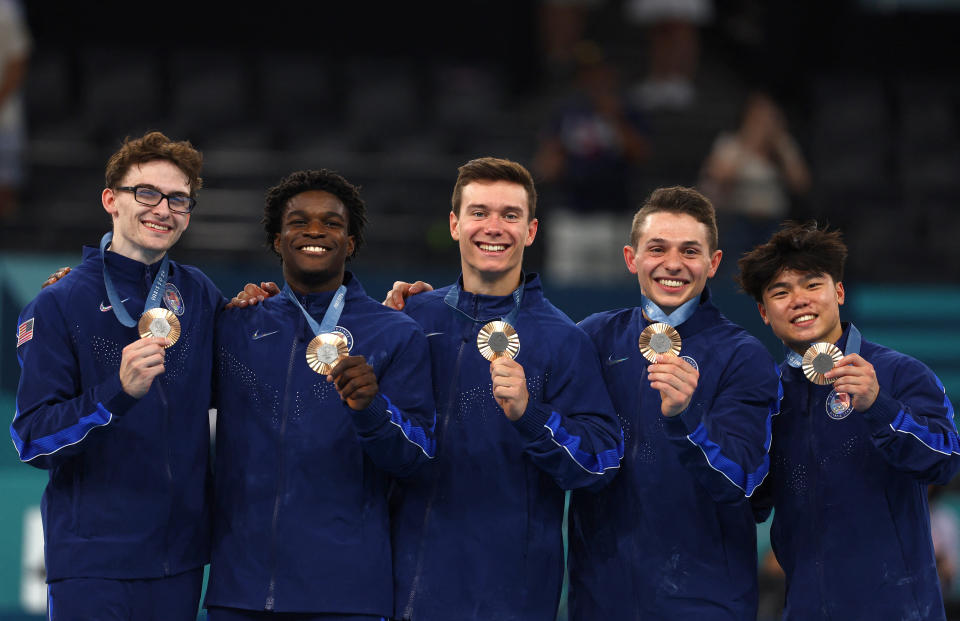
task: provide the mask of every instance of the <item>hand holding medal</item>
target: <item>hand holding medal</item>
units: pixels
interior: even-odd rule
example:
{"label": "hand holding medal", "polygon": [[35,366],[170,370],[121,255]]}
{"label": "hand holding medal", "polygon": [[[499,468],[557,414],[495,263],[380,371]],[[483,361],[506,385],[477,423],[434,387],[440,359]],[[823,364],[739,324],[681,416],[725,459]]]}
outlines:
{"label": "hand holding medal", "polygon": [[341,357],[329,372],[328,381],[333,382],[342,400],[352,409],[358,411],[366,409],[379,391],[378,382],[372,366],[360,355]]}
{"label": "hand holding medal", "polygon": [[642,332],[638,340],[638,346],[643,356],[652,363],[647,370],[651,387],[658,391],[661,397],[661,413],[668,417],[678,415],[688,407],[698,383],[699,373],[695,361],[687,356],[679,357],[682,341],[676,329],[666,323],[654,323],[647,326]]}
{"label": "hand holding medal", "polygon": [[812,344],[804,354],[801,367],[805,375],[810,381],[819,385],[833,384],[833,388],[826,399],[825,406],[828,417],[837,420],[845,419],[853,410],[863,411],[871,407],[879,392],[879,387],[873,366],[856,353],[844,356],[840,349],[831,343],[820,342]]}

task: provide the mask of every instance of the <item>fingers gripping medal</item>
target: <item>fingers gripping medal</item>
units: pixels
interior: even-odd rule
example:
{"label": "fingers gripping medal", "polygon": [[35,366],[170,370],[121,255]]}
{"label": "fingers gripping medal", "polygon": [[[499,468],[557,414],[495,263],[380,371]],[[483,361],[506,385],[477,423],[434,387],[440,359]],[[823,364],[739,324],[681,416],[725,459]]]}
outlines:
{"label": "fingers gripping medal", "polygon": [[658,354],[680,355],[682,340],[676,329],[666,323],[659,322],[648,325],[641,333],[637,343],[641,353],[650,363],[656,363]]}
{"label": "fingers gripping medal", "polygon": [[323,375],[329,374],[338,362],[349,355],[349,351],[346,338],[340,332],[332,332],[315,336],[308,345],[306,351],[306,360],[311,369],[317,373]]}
{"label": "fingers gripping medal", "polygon": [[[801,367],[805,375],[810,381],[819,385],[826,385],[831,384],[836,380],[825,378],[824,374],[830,371],[843,356],[842,350],[830,343],[820,342],[810,346],[803,356]],[[836,420],[842,420],[852,412],[852,400],[848,394],[837,392],[834,388],[826,399],[825,408],[829,417]]]}
{"label": "fingers gripping medal", "polygon": [[508,323],[504,321],[491,321],[484,325],[480,330],[477,337],[477,345],[480,353],[488,362],[504,356],[514,359],[518,354],[520,347],[520,342],[516,330]]}
{"label": "fingers gripping medal", "polygon": [[140,338],[156,337],[165,338],[169,341],[164,347],[168,348],[175,344],[179,338],[181,333],[181,326],[179,320],[175,314],[164,308],[157,307],[147,310],[140,318],[137,325]]}

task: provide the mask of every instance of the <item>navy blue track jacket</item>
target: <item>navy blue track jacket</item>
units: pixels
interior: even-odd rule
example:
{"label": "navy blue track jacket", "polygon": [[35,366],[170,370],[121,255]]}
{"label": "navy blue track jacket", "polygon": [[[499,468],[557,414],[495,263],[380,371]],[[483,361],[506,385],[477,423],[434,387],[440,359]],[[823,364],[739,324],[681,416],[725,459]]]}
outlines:
{"label": "navy blue track jacket", "polygon": [[570,617],[572,621],[636,619],[754,621],[757,607],[756,529],[748,498],[767,473],[771,415],[779,405],[776,363],[759,341],[725,318],[711,302],[706,289],[695,312],[677,328],[682,340],[681,356],[693,357],[699,369],[698,385],[687,410],[669,419],[661,414],[661,397],[647,379],[648,361],[639,353],[638,337],[647,323],[639,307],[597,313],[579,324],[594,341],[602,361],[604,380],[624,427],[625,453],[620,472],[610,485],[597,492],[578,490],[572,496],[570,537]]}
{"label": "navy blue track jacket", "polygon": [[477,295],[463,291],[460,281],[457,310],[443,301],[451,286],[408,299],[406,311],[423,326],[430,345],[435,396],[438,409],[437,460],[400,484],[393,522],[397,618],[418,620],[553,620],[561,589],[563,558],[561,530],[565,489],[604,484],[616,472],[622,453],[621,431],[602,380],[595,350],[586,335],[544,298],[538,276],[527,275],[516,328],[521,344],[516,360],[524,369],[530,401],[524,416],[512,423],[493,398],[489,362],[480,355],[476,342],[478,331],[486,322],[507,316],[514,307],[514,297]]}
{"label": "navy blue track jacket", "polygon": [[[390,617],[394,606],[387,493],[392,476],[407,476],[434,455],[433,429],[435,420],[427,342],[415,321],[367,297],[357,278],[346,272],[346,302],[336,330],[348,335],[352,355],[363,355],[377,376],[379,392],[367,410],[353,411],[340,398],[334,386],[306,364],[306,346],[314,336],[300,309],[284,295],[273,297],[252,308],[226,311],[217,328],[217,409],[214,539],[206,605],[281,612],[360,614]],[[320,323],[335,292],[297,296],[306,310]]]}
{"label": "navy blue track jacket", "polygon": [[[136,327],[124,327],[114,315],[105,290],[98,248],[84,247],[82,263],[60,281],[44,289],[24,309],[18,322],[21,345],[17,349],[22,370],[11,434],[22,461],[50,471],[42,502],[47,580],[82,577],[125,579],[163,577],[199,567],[207,562],[209,546],[209,410],[214,319],[224,300],[214,285],[198,269],[172,262],[163,302],[180,317],[181,338],[165,352],[165,369],[139,401],[123,392],[118,374],[122,349],[139,337]],[[150,266],[108,251],[105,256],[116,290],[131,317],[139,317],[160,262]]]}
{"label": "navy blue track jacket", "polygon": [[[781,365],[784,397],[780,414],[774,418],[771,475],[755,499],[758,509],[775,508],[770,540],[788,581],[785,619],[792,621],[840,620],[851,621],[943,620],[945,616],[932,546],[926,490],[929,484],[947,484],[960,466],[960,443],[953,419],[953,409],[942,384],[929,368],[912,357],[864,340],[858,353],[875,367],[880,392],[874,404],[863,413],[854,411],[840,421],[826,414],[826,399],[833,387],[810,383],[799,368]],[[845,352],[851,328],[848,324],[837,346]]]}

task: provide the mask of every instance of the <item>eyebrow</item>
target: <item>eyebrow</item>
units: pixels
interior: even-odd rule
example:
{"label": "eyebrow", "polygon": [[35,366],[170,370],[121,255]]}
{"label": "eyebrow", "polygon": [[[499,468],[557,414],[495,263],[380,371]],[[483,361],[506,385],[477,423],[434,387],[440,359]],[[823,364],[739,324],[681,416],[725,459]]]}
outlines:
{"label": "eyebrow", "polygon": [[[812,280],[824,278],[826,276],[822,273],[808,273],[808,274],[799,278],[799,283],[804,284],[808,283]],[[782,281],[778,281],[772,283],[765,287],[764,291],[770,291],[777,288],[788,288],[790,287],[789,283]]]}
{"label": "eyebrow", "polygon": [[[697,240],[688,240],[679,243],[678,245],[683,246],[693,246],[702,247],[705,245]],[[667,244],[671,243],[670,240],[665,239],[661,238],[656,238],[646,241],[646,246],[653,243],[658,244]]]}

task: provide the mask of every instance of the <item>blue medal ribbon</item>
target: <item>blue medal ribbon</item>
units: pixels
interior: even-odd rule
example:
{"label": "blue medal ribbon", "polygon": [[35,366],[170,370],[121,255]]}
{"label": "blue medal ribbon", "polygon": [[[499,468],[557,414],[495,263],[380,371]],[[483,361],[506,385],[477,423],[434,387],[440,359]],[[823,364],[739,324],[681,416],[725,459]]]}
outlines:
{"label": "blue medal ribbon", "polygon": [[665,323],[675,328],[685,322],[696,310],[699,304],[699,300],[700,296],[696,296],[679,306],[670,314],[665,313],[658,305],[648,298],[641,294],[641,307],[646,318],[653,322],[660,322]]}
{"label": "blue medal ribbon", "polygon": [[[523,291],[525,278],[521,276],[521,284],[511,294],[514,299],[514,307],[507,316],[500,319],[512,327],[516,328],[516,320],[518,316],[523,295]],[[452,287],[444,297],[444,303],[454,310],[473,322],[478,324],[485,321],[472,317],[458,307],[460,286],[459,288],[459,283]]]}
{"label": "blue medal ribbon", "polygon": [[300,310],[306,319],[308,324],[313,332],[314,336],[333,332],[342,313],[345,303],[345,296],[347,289],[346,285],[340,285],[336,291],[327,309],[320,324],[310,315],[297,298],[295,294],[286,282],[283,289],[283,294],[295,304]]}
{"label": "blue medal ribbon", "polygon": [[[123,326],[132,327],[137,326],[137,321],[132,318],[123,305],[110,277],[105,258],[105,252],[112,240],[112,232],[108,232],[102,238],[100,244],[100,255],[102,264],[104,284],[114,314]],[[168,280],[169,262],[169,256],[165,253],[158,272],[150,289],[144,305],[144,312],[159,307],[163,291]]]}

